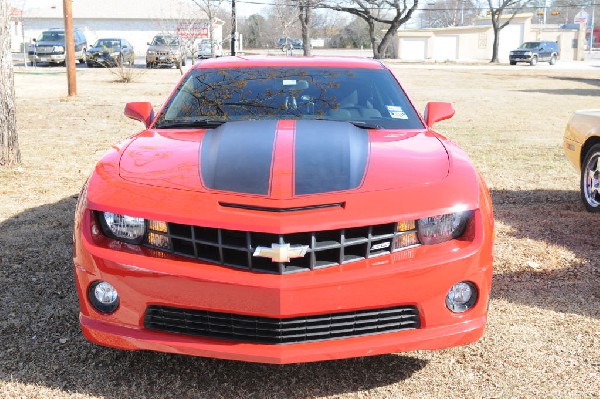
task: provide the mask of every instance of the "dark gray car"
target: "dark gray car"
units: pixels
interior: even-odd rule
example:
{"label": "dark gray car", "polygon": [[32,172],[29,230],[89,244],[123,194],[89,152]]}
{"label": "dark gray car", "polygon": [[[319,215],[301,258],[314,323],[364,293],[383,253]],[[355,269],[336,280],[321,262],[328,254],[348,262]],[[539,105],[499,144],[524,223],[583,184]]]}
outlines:
{"label": "dark gray car", "polygon": [[101,66],[109,67],[122,66],[123,64],[134,65],[135,59],[134,47],[127,40],[120,38],[100,38],[96,42],[87,52],[86,60],[88,67]]}

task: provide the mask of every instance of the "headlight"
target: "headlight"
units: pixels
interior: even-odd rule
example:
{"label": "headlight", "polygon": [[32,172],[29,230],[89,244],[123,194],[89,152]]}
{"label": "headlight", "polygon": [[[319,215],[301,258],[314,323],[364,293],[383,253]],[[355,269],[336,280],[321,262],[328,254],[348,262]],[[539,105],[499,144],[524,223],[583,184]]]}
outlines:
{"label": "headlight", "polygon": [[524,55],[530,55],[533,53],[530,51],[526,51],[525,53],[524,51]]}
{"label": "headlight", "polygon": [[516,52],[512,51],[511,50],[510,55],[515,55],[515,53]]}
{"label": "headlight", "polygon": [[110,53],[110,56],[115,57],[120,55],[120,52],[114,52]]}
{"label": "headlight", "polygon": [[64,47],[62,46],[54,46],[53,48],[53,52],[64,52]]}
{"label": "headlight", "polygon": [[137,244],[141,243],[144,237],[146,229],[146,220],[142,218],[108,212],[102,212],[100,215],[100,221],[106,235],[132,244]]}
{"label": "headlight", "polygon": [[464,233],[467,223],[473,213],[472,211],[467,211],[465,212],[458,212],[456,213],[423,218],[417,221],[417,229],[420,242],[425,245],[432,245],[447,241],[460,236]]}
{"label": "headlight", "polygon": [[155,51],[149,50],[147,51],[147,55],[155,55],[156,53]]}

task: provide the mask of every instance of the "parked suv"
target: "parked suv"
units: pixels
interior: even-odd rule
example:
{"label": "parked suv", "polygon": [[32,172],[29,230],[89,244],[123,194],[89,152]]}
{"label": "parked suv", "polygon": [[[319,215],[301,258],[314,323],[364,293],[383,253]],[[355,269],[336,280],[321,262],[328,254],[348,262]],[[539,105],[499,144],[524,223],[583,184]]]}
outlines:
{"label": "parked suv", "polygon": [[159,34],[161,35],[156,35],[149,44],[146,55],[146,68],[155,68],[161,66],[175,66],[178,68],[181,66],[185,66],[185,50],[182,45],[179,37],[171,35]]}
{"label": "parked suv", "polygon": [[[31,63],[47,62],[51,64],[61,64],[65,62],[65,33],[64,29],[57,28],[43,31],[39,37],[35,39],[33,44],[28,51],[28,58]],[[74,28],[75,58],[81,63],[85,63],[86,59],[87,41],[85,36],[82,31]]]}
{"label": "parked suv", "polygon": [[509,59],[511,65],[516,65],[517,62],[526,62],[533,66],[535,65],[540,61],[547,61],[551,66],[555,64],[559,55],[557,42],[547,41],[536,41],[534,42],[526,42],[524,43],[516,49],[510,52]]}

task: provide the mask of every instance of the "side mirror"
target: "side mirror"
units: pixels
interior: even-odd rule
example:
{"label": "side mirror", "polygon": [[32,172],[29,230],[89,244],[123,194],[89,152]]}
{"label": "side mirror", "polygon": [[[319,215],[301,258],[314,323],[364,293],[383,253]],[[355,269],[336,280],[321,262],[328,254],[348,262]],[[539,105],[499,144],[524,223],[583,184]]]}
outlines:
{"label": "side mirror", "polygon": [[154,118],[154,112],[152,106],[150,102],[131,102],[126,104],[124,111],[124,115],[132,119],[140,121],[144,123],[147,129]]}
{"label": "side mirror", "polygon": [[428,102],[425,109],[424,117],[427,127],[431,127],[435,123],[447,119],[451,118],[455,113],[453,106],[449,103],[445,102]]}

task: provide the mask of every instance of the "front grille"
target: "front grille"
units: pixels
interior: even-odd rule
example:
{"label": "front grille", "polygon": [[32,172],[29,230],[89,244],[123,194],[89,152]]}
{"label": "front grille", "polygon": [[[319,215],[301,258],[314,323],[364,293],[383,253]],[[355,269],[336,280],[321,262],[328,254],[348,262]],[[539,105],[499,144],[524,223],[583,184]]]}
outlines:
{"label": "front grille", "polygon": [[155,330],[211,338],[266,344],[287,344],[328,340],[386,333],[420,328],[420,320],[417,308],[413,306],[400,306],[289,318],[274,318],[253,316],[152,305],[147,308],[144,320],[145,328]]}
{"label": "front grille", "polygon": [[52,53],[54,47],[52,46],[38,46],[36,50],[38,54],[42,53],[47,54]]}
{"label": "front grille", "polygon": [[[396,223],[333,230],[284,234],[274,234],[257,232],[241,231],[168,223],[166,232],[150,231],[144,245],[160,250],[217,264],[264,273],[283,274],[311,270],[338,265],[389,254],[394,244],[394,239],[403,235],[412,234],[416,237],[415,230],[400,232],[396,232]],[[290,244],[291,248],[306,247],[306,255],[280,262],[267,257],[252,256],[259,246],[267,251],[273,248],[273,244],[280,245]],[[168,242],[162,248],[148,242]],[[163,236],[168,240],[156,240],[156,235]]]}

